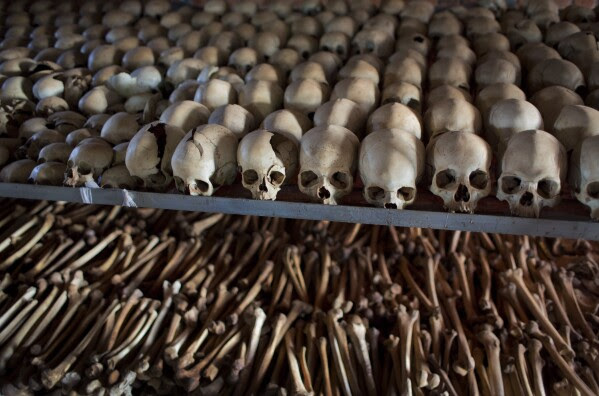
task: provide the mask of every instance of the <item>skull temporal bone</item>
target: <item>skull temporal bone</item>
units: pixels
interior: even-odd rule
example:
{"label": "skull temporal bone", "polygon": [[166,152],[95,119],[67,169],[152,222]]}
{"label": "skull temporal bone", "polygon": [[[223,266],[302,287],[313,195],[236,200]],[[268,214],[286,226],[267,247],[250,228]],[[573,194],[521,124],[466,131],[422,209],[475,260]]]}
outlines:
{"label": "skull temporal bone", "polygon": [[398,129],[381,129],[370,134],[364,139],[360,147],[359,162],[360,175],[364,185],[364,196],[366,201],[374,205],[391,209],[402,209],[407,205],[413,203],[416,197],[416,188],[424,170],[425,150],[421,141],[411,133]]}
{"label": "skull temporal bone", "polygon": [[492,160],[492,152],[490,146],[480,136],[470,133],[452,131],[437,136],[429,145],[427,149],[427,164],[431,177],[430,191],[443,199],[445,207],[452,212],[457,211],[471,213],[475,210],[479,200],[487,196],[491,192],[492,184],[490,168]]}

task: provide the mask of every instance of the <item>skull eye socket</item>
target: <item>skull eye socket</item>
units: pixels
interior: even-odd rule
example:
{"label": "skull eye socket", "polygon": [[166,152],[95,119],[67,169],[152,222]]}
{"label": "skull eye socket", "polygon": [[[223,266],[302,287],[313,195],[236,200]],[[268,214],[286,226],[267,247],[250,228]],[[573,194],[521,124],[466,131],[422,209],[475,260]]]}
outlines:
{"label": "skull eye socket", "polygon": [[595,199],[599,199],[599,182],[596,182],[598,181],[590,183],[587,187],[587,193],[591,198]]}
{"label": "skull eye socket", "polygon": [[330,182],[331,180],[331,184],[337,188],[342,189],[346,189],[349,185],[349,177],[346,173],[340,172],[335,172],[332,176]]}
{"label": "skull eye socket", "polygon": [[210,187],[208,183],[204,181],[200,180],[195,180],[196,184],[198,190],[203,193],[207,193],[209,191],[209,187]]}
{"label": "skull eye socket", "polygon": [[406,105],[406,106],[415,110],[420,111],[421,107],[421,102],[415,99],[410,99]]}
{"label": "skull eye socket", "polygon": [[414,41],[418,43],[422,43],[424,42],[424,38],[423,37],[418,35],[413,38]]}
{"label": "skull eye socket", "polygon": [[521,185],[521,179],[517,177],[511,176],[506,176],[501,179],[501,187],[502,191],[506,194],[513,194],[517,191],[518,191]]}
{"label": "skull eye socket", "polygon": [[80,162],[78,166],[78,173],[82,175],[88,175],[92,173],[91,166],[88,164],[84,162]]}
{"label": "skull eye socket", "polygon": [[438,173],[435,178],[435,181],[438,188],[444,189],[451,185],[455,183],[456,179],[456,177],[455,173],[452,169],[448,169]]}
{"label": "skull eye socket", "polygon": [[537,187],[537,191],[540,196],[546,199],[550,199],[555,197],[559,192],[559,184],[553,180],[549,179],[543,179],[538,183]]}
{"label": "skull eye socket", "polygon": [[397,192],[397,197],[407,202],[412,201],[415,197],[416,191],[414,188],[408,187],[401,187]]}
{"label": "skull eye socket", "polygon": [[276,171],[272,171],[269,176],[272,184],[277,186],[282,184],[285,179],[285,175],[283,173]]}
{"label": "skull eye socket", "polygon": [[256,171],[254,170],[247,170],[243,172],[242,177],[245,184],[251,185],[255,184],[258,180],[258,175]]}
{"label": "skull eye socket", "polygon": [[381,200],[383,199],[385,194],[383,189],[379,187],[374,186],[372,187],[368,187],[366,191],[367,196],[372,200]]}
{"label": "skull eye socket", "polygon": [[481,170],[477,170],[473,172],[472,172],[469,177],[470,184],[475,188],[481,190],[486,188],[488,184],[488,180],[489,180],[487,173]]}
{"label": "skull eye socket", "polygon": [[306,188],[312,187],[316,184],[318,180],[318,176],[312,171],[306,171],[301,173],[300,178],[301,185]]}
{"label": "skull eye socket", "polygon": [[339,45],[336,48],[336,53],[340,55],[344,55],[345,53],[345,48],[343,46]]}

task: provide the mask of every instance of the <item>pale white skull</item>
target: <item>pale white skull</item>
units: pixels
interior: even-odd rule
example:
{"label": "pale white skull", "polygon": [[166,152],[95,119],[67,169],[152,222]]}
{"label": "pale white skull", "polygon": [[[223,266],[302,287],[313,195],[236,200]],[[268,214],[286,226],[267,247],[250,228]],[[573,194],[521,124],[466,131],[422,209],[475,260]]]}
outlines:
{"label": "pale white skull", "polygon": [[240,139],[249,132],[254,129],[254,116],[248,111],[242,107],[236,104],[230,104],[218,107],[211,113],[208,121],[209,124],[219,124],[229,129]]}
{"label": "pale white skull", "polygon": [[498,180],[497,199],[508,202],[511,212],[516,215],[528,217],[539,216],[542,208],[546,206],[552,207],[559,203],[561,189],[567,173],[567,158],[565,148],[555,137],[544,131],[538,130],[530,130],[515,134],[509,141],[501,162],[501,174]]}
{"label": "pale white skull", "polygon": [[275,200],[278,193],[284,183],[288,183],[296,175],[298,167],[298,142],[290,139],[280,134],[263,129],[259,129],[248,134],[240,141],[237,151],[237,160],[241,173],[243,186],[251,192],[254,199],[267,200]]}
{"label": "pale white skull", "polygon": [[543,117],[545,128],[548,132],[552,133],[555,122],[563,108],[570,105],[583,105],[584,103],[581,97],[573,91],[565,87],[559,86],[551,86],[542,89],[534,94],[530,99],[530,102],[538,108]]}
{"label": "pale white skull", "polygon": [[89,182],[95,182],[105,170],[109,168],[113,159],[113,151],[111,146],[107,143],[99,138],[90,138],[81,142],[78,146],[73,149],[67,162],[67,168],[65,173],[64,184],[71,187],[82,186]]}
{"label": "pale white skull", "polygon": [[427,165],[431,180],[430,191],[443,199],[445,208],[452,212],[457,211],[471,213],[475,210],[479,200],[489,195],[492,188],[492,184],[490,168],[492,161],[492,152],[490,146],[480,137],[471,133],[452,131],[443,134],[432,140],[427,149]]}
{"label": "pale white skull", "polygon": [[419,115],[412,109],[400,103],[389,103],[380,107],[370,115],[367,121],[367,131],[370,133],[382,129],[400,129],[409,133],[420,139],[422,136],[422,122]]}
{"label": "pale white skull", "polygon": [[210,110],[202,104],[188,100],[183,100],[185,101],[176,102],[167,107],[161,114],[160,119],[161,122],[181,128],[184,132],[206,123],[210,115]]}
{"label": "pale white skull", "polygon": [[131,175],[125,164],[119,164],[121,165],[116,165],[104,171],[100,178],[99,183],[100,187],[105,188],[113,188],[133,190],[137,190],[143,188],[144,184],[140,178]]}
{"label": "pale white skull", "polygon": [[482,132],[482,118],[479,111],[475,106],[463,99],[458,99],[451,98],[440,100],[432,104],[426,112],[424,116],[424,123],[425,129],[429,138],[433,138],[435,136],[446,132],[457,131],[468,133],[479,134]]}
{"label": "pale white skull", "polygon": [[284,108],[297,111],[307,115],[308,117],[312,118],[317,109],[325,102],[329,99],[330,93],[330,88],[326,85],[311,79],[304,79],[295,81],[288,85],[284,94]]}
{"label": "pale white skull", "polygon": [[540,111],[532,104],[524,100],[514,99],[504,99],[497,102],[490,108],[486,122],[486,138],[500,159],[510,138],[515,134],[522,131],[534,129],[543,129],[543,121]]}
{"label": "pale white skull", "polygon": [[430,88],[435,88],[441,85],[448,85],[460,88],[469,91],[470,89],[470,80],[472,72],[471,66],[457,57],[441,58],[431,65],[428,76]]}
{"label": "pale white skull", "polygon": [[230,184],[234,181],[237,173],[237,138],[234,133],[222,126],[213,124],[199,126],[187,133],[179,143],[172,157],[171,163],[177,189],[181,192],[192,195],[198,195],[211,196],[220,186]]}
{"label": "pale white skull", "polygon": [[171,158],[176,147],[179,142],[184,136],[184,132],[181,128],[160,122],[152,122],[139,130],[131,140],[127,148],[125,159],[125,163],[131,175],[140,178],[147,189],[163,191],[168,188],[172,180]]}
{"label": "pale white skull", "polygon": [[231,83],[218,79],[212,79],[207,82],[200,85],[195,92],[194,101],[202,104],[207,107],[211,111],[220,106],[236,103],[237,101],[237,92],[234,88]]}
{"label": "pale white skull", "polygon": [[384,85],[387,86],[394,83],[405,82],[416,86],[420,88],[422,87],[424,73],[417,61],[409,56],[398,61],[389,64],[385,70],[384,77]]}
{"label": "pale white skull", "polygon": [[362,109],[353,101],[345,98],[338,99],[329,101],[321,105],[317,110],[314,116],[314,126],[337,125],[347,128],[356,134],[356,136],[362,136],[365,122],[367,118]]}
{"label": "pale white skull", "polygon": [[569,182],[574,191],[576,198],[582,203],[591,209],[591,217],[595,220],[599,220],[599,163],[596,158],[599,158],[599,136],[592,136],[583,140],[575,149],[571,158],[569,173]]}
{"label": "pale white skull", "polygon": [[367,202],[376,206],[392,209],[402,209],[407,205],[411,204],[416,200],[417,186],[424,171],[425,155],[424,146],[420,140],[412,134],[399,129],[381,129],[370,134],[362,141],[359,154],[359,172],[364,185],[364,196]]}
{"label": "pale white skull", "polygon": [[330,125],[313,128],[302,137],[300,147],[300,168],[298,182],[300,191],[321,202],[327,204],[336,205],[341,198],[351,192],[358,160],[357,156],[359,147],[359,139],[349,130],[341,126]]}
{"label": "pale white skull", "polygon": [[284,136],[299,143],[303,134],[313,127],[310,119],[305,115],[296,111],[287,109],[283,109],[274,112],[267,116],[262,123],[261,128]]}
{"label": "pale white skull", "polygon": [[586,138],[590,136],[599,135],[599,111],[590,107],[579,105],[567,105],[562,108],[553,126],[552,134],[563,144],[567,151],[573,150],[576,146]]}
{"label": "pale white skull", "polygon": [[417,114],[421,114],[422,104],[422,92],[420,88],[412,84],[405,82],[401,82],[388,85],[383,89],[381,103],[386,104],[396,102],[403,104],[413,109]]}
{"label": "pale white skull", "polygon": [[251,112],[257,122],[261,122],[267,115],[282,107],[284,92],[278,84],[268,81],[253,80],[245,84],[239,94],[239,104],[247,110]]}
{"label": "pale white skull", "polygon": [[45,162],[38,165],[32,170],[28,180],[29,184],[48,185],[58,186],[62,185],[63,180],[66,167],[65,163],[59,162]]}
{"label": "pale white skull", "polygon": [[518,66],[507,60],[499,58],[492,58],[487,60],[483,63],[478,65],[475,71],[475,79],[478,91],[484,88],[487,86],[499,83],[512,84],[519,86],[521,81],[520,71]]}
{"label": "pale white skull", "polygon": [[486,87],[479,92],[476,97],[475,104],[479,110],[485,123],[488,118],[488,112],[493,105],[499,101],[505,99],[513,99],[526,100],[526,95],[520,88],[513,84],[498,83]]}
{"label": "pale white skull", "polygon": [[394,41],[392,36],[388,33],[382,30],[362,30],[354,36],[352,42],[354,54],[363,54],[372,53],[379,57],[384,58],[390,56],[393,52],[393,45]]}
{"label": "pale white skull", "polygon": [[365,114],[369,114],[376,109],[380,99],[380,92],[378,86],[371,79],[355,78],[349,78],[338,81],[331,94],[330,100],[334,100],[340,98],[346,98],[352,100],[360,106]]}

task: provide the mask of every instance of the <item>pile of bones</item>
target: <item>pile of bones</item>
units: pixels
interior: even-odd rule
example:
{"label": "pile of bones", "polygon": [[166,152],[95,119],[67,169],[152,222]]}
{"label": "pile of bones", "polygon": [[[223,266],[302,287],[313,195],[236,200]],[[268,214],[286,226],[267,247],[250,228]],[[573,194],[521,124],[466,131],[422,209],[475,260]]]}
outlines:
{"label": "pile of bones", "polygon": [[580,395],[599,395],[599,244],[590,242],[309,221],[69,204],[2,202],[0,213],[0,394],[10,396],[41,394],[62,395],[185,394],[206,395],[322,395],[326,396],[465,395]]}
{"label": "pile of bones", "polygon": [[442,199],[447,210],[472,213],[481,198],[492,195],[507,203],[514,215],[538,217],[543,207],[553,207],[569,193],[591,209],[591,217],[599,219],[599,51],[597,41],[599,27],[594,9],[573,5],[561,9],[551,0],[528,0],[512,10],[501,0],[481,0],[477,7],[437,10],[429,0],[383,0],[379,6],[368,0],[318,0],[269,2],[209,0],[197,8],[163,0],[90,1],[82,2],[39,0],[2,2],[0,15],[3,35],[0,45],[0,182],[166,191],[175,189],[190,195],[212,195],[217,188],[239,180],[255,199],[274,200],[284,184],[297,184],[300,191],[319,203],[336,204],[357,186],[371,205],[399,210],[415,202],[419,185]]}

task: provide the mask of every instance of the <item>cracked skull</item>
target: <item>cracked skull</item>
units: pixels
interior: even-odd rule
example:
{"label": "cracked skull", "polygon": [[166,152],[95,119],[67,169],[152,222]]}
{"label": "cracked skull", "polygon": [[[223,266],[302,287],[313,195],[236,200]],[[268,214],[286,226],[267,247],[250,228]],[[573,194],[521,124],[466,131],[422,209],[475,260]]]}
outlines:
{"label": "cracked skull", "polygon": [[359,140],[353,132],[341,126],[329,125],[314,128],[307,132],[302,138],[300,146],[300,170],[298,183],[300,191],[326,204],[336,205],[341,198],[349,193],[353,187],[354,173],[357,167],[357,155],[359,147]]}
{"label": "cracked skull", "polygon": [[532,217],[538,217],[542,208],[546,206],[552,207],[559,203],[561,188],[567,174],[566,152],[564,147],[555,137],[544,131],[538,130],[530,130],[515,134],[508,142],[501,164],[502,172],[498,180],[497,198],[508,202],[512,213],[519,216]]}
{"label": "cracked skull", "polygon": [[417,137],[412,134],[399,129],[382,129],[369,134],[362,142],[359,155],[359,166],[360,176],[364,184],[364,196],[366,201],[376,206],[392,209],[401,209],[413,203],[416,197],[416,187],[424,171],[425,151],[423,144]]}
{"label": "cracked skull", "polygon": [[269,200],[275,200],[283,184],[290,181],[297,172],[298,160],[298,147],[299,141],[294,141],[285,136],[263,129],[251,132],[240,141],[237,152],[237,159],[242,176],[242,185],[251,192],[254,199]]}
{"label": "cracked skull", "polygon": [[223,185],[230,184],[235,180],[237,167],[236,155],[237,151],[237,138],[235,134],[225,127],[218,125],[202,125],[188,132],[179,143],[172,157],[172,167],[177,189],[181,192],[192,195],[198,195],[211,196],[217,188]]}
{"label": "cracked skull", "polygon": [[171,159],[176,146],[185,134],[181,128],[160,122],[153,122],[141,128],[131,140],[127,148],[125,159],[126,166],[132,176],[140,178],[143,182],[144,187],[148,189],[163,191],[171,184],[173,173],[171,166]]}
{"label": "cracked skull", "polygon": [[492,188],[490,168],[492,160],[492,152],[490,146],[480,137],[474,134],[455,131],[451,131],[440,135],[430,143],[427,149],[427,168],[431,177],[431,184],[429,188],[432,193],[443,199],[445,207],[452,212],[457,211],[471,213],[475,210],[479,200],[489,195]]}

